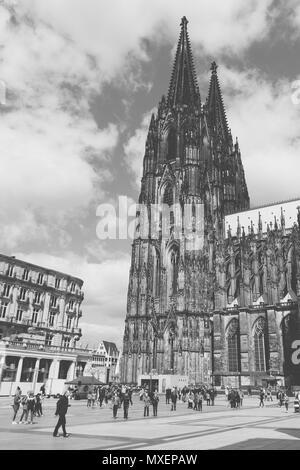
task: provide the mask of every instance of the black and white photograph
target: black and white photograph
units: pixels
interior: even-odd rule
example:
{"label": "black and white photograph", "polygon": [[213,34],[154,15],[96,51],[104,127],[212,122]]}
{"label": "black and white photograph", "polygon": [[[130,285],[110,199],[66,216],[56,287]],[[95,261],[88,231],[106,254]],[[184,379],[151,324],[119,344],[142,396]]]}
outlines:
{"label": "black and white photograph", "polygon": [[300,0],[0,0],[0,451],[48,451],[50,457],[59,451],[88,451],[97,464],[133,467],[161,464],[200,465],[203,451],[300,450]]}

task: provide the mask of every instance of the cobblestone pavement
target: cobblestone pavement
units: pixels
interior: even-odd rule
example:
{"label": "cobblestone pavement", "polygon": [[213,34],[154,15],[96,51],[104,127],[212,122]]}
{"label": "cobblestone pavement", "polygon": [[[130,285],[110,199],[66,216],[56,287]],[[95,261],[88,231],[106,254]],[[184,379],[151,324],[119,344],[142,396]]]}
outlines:
{"label": "cobblestone pavement", "polygon": [[53,438],[52,433],[57,420],[54,415],[56,399],[44,399],[44,416],[34,419],[34,425],[11,425],[12,413],[11,400],[7,398],[0,398],[0,449],[22,449],[57,450],[63,449],[74,450],[92,449],[113,450],[121,449],[134,450],[158,450],[251,449],[300,449],[300,413],[294,413],[293,407],[286,413],[284,409],[278,407],[276,402],[267,402],[265,408],[259,408],[257,397],[245,398],[243,408],[237,410],[228,408],[223,396],[218,397],[214,406],[203,405],[203,413],[187,409],[187,405],[179,402],[176,411],[171,411],[171,405],[166,405],[164,397],[160,398],[158,417],[153,417],[151,408],[149,417],[143,418],[143,404],[136,395],[129,410],[129,421],[123,420],[123,410],[119,410],[118,418],[114,421],[110,407],[86,408],[86,401],[72,401],[67,416],[67,431],[71,434],[70,438]]}

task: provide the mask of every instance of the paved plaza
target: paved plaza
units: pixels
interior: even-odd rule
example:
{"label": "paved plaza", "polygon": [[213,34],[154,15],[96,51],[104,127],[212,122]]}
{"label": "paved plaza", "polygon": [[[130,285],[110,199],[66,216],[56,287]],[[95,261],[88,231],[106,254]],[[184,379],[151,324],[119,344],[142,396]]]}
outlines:
{"label": "paved plaza", "polygon": [[54,416],[57,399],[44,399],[44,416],[35,419],[32,425],[11,425],[12,411],[9,398],[0,398],[0,449],[14,450],[12,449],[25,450],[31,449],[42,450],[163,450],[246,449],[300,449],[300,413],[294,413],[292,398],[288,414],[284,409],[277,406],[277,402],[267,402],[265,408],[258,408],[258,397],[245,397],[243,409],[231,409],[227,407],[223,395],[216,398],[215,406],[207,406],[203,402],[203,413],[187,409],[187,404],[178,402],[176,411],[171,411],[171,405],[165,405],[165,398],[161,395],[158,411],[158,417],[143,417],[143,405],[138,396],[133,396],[133,404],[130,408],[128,421],[123,420],[123,410],[119,410],[119,416],[115,421],[112,417],[112,411],[109,406],[105,408],[86,408],[86,401],[72,401],[67,416],[67,431],[72,435],[68,438],[53,438],[52,433],[58,417]]}

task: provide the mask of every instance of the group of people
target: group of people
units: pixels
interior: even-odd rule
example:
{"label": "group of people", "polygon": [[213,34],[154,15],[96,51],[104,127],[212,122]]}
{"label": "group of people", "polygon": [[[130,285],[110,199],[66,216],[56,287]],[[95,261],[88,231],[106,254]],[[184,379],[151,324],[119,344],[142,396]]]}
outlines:
{"label": "group of people", "polygon": [[189,409],[192,409],[202,411],[202,404],[205,399],[207,406],[213,405],[213,407],[216,394],[215,388],[209,388],[205,386],[193,387],[186,387],[186,386],[181,389],[179,388],[173,387],[173,389],[167,388],[165,394],[166,400],[166,404],[172,403],[171,410],[176,410],[176,405],[177,399],[182,402],[187,404]]}
{"label": "group of people", "polygon": [[[42,402],[44,397],[43,393],[41,392],[34,395],[33,391],[29,391],[25,394],[22,394],[21,388],[18,386],[14,395],[13,400],[12,406],[13,410],[13,415],[12,424],[33,424],[33,418],[43,416]],[[18,414],[21,408],[22,412],[18,421],[17,420]]]}
{"label": "group of people", "polygon": [[234,409],[238,409],[242,407],[243,405],[244,396],[244,392],[240,389],[238,389],[226,387],[225,390],[225,395],[227,399],[227,407],[229,407],[229,406]]}

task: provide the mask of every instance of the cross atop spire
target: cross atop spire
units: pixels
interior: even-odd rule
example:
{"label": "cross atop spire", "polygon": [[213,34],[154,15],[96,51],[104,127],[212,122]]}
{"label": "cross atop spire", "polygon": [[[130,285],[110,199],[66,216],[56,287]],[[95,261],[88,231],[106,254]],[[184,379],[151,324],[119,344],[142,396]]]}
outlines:
{"label": "cross atop spire", "polygon": [[200,94],[197,82],[193,59],[187,28],[188,20],[184,15],[180,22],[181,29],[174,64],[170,82],[167,101],[169,106],[184,105],[190,105],[195,106],[200,105]]}
{"label": "cross atop spire", "polygon": [[229,136],[229,132],[225,110],[217,73],[217,65],[215,61],[213,61],[210,69],[212,73],[210,82],[208,98],[207,99],[207,106],[208,116],[210,128],[220,134],[223,138],[227,138]]}

